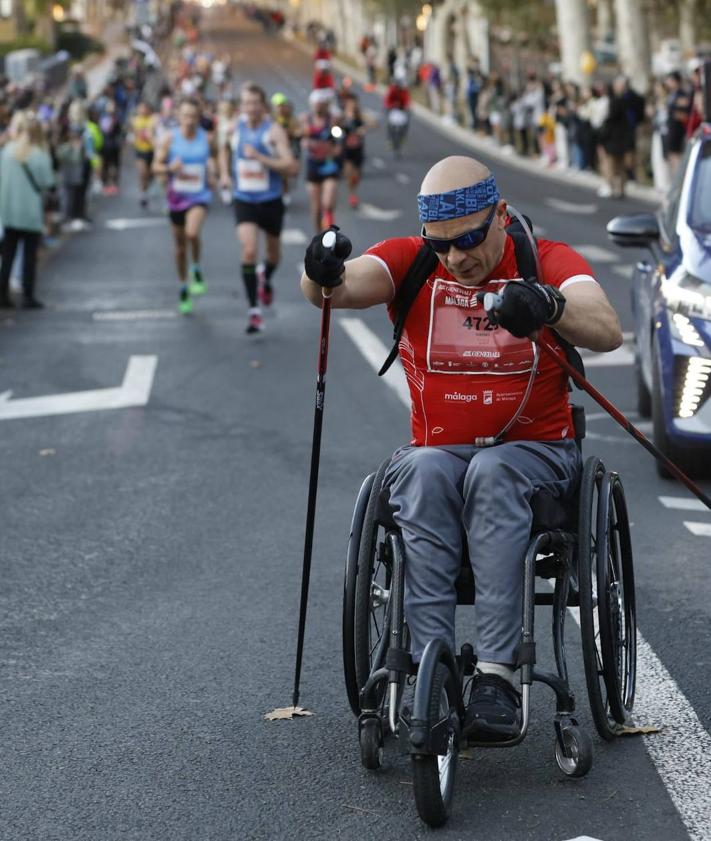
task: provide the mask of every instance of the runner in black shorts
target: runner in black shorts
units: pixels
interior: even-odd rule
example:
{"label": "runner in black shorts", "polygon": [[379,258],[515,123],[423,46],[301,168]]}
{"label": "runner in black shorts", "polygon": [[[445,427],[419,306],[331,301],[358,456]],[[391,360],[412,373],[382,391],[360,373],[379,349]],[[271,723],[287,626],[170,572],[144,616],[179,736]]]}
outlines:
{"label": "runner in black shorts", "polygon": [[330,109],[334,94],[331,89],[317,89],[312,91],[309,100],[310,112],[302,118],[302,143],[307,161],[306,179],[313,224],[316,232],[329,227],[334,223],[334,211],[336,202],[338,181],[341,173],[341,139],[343,132],[332,117]]}
{"label": "runner in black shorts", "polygon": [[[269,116],[266,96],[262,88],[250,81],[242,86],[240,97],[240,117],[231,136],[220,150],[220,180],[223,189],[232,191],[240,250],[242,275],[249,304],[247,332],[251,334],[261,332],[264,328],[261,311],[257,303],[258,295],[265,306],[269,306],[273,299],[272,277],[280,261],[280,238],[284,213],[282,175],[296,174],[298,166],[291,153],[288,137],[284,129]],[[257,274],[258,236],[260,229],[266,233],[266,256],[260,279]]]}
{"label": "runner in black shorts", "polygon": [[343,145],[343,157],[344,177],[349,189],[349,203],[352,208],[357,208],[359,204],[357,193],[357,188],[360,182],[365,155],[365,133],[372,124],[366,116],[362,114],[357,97],[354,93],[348,92],[342,97],[343,109],[343,115],[341,119],[341,126],[344,132]]}

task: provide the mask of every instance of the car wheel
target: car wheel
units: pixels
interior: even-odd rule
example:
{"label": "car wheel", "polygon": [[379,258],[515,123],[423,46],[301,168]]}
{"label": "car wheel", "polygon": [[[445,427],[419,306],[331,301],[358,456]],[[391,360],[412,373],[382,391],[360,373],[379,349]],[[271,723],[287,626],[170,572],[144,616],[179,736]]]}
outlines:
{"label": "car wheel", "polygon": [[637,402],[637,412],[641,418],[650,418],[652,411],[652,396],[644,381],[639,357],[635,354],[634,371],[636,388]]}
{"label": "car wheel", "polygon": [[[658,358],[655,351],[653,358],[653,368],[651,402],[654,443],[662,453],[691,478],[704,478],[711,475],[711,456],[705,451],[698,448],[690,448],[680,447],[672,443],[669,439],[666,428],[660,382],[661,378],[659,368]],[[670,479],[674,477],[658,459],[656,465],[659,476],[666,479]]]}

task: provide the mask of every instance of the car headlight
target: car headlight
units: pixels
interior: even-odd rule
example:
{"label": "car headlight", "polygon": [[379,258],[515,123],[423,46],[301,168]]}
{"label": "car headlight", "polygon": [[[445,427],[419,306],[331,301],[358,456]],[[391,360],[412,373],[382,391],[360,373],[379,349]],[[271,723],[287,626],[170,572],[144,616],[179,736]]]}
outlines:
{"label": "car headlight", "polygon": [[696,356],[692,357],[677,357],[675,375],[675,413],[677,417],[684,419],[691,418],[708,398],[711,392],[711,360]]}
{"label": "car headlight", "polygon": [[671,313],[677,313],[686,317],[696,317],[707,320],[711,320],[711,284],[682,271],[676,272],[669,278],[662,278],[661,287],[661,293]]}

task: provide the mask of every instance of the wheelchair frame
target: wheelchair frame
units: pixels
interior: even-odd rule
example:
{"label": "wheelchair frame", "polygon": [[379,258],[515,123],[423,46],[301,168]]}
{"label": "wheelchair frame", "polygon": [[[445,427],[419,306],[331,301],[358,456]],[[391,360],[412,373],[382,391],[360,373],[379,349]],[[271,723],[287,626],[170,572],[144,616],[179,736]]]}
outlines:
{"label": "wheelchair frame", "polygon": [[[546,513],[542,495],[533,499],[534,525],[525,558],[521,640],[517,665],[521,682],[521,730],[515,738],[500,742],[466,742],[475,747],[511,747],[523,741],[529,728],[531,685],[537,681],[550,687],[557,698],[554,722],[556,760],[562,772],[571,777],[584,776],[592,766],[592,741],[575,719],[575,696],[569,684],[565,643],[565,621],[568,608],[580,608],[580,622],[588,696],[595,725],[603,739],[614,739],[633,707],[636,670],[636,628],[633,568],[628,516],[621,481],[616,473],[608,472],[597,457],[589,457],[585,463],[578,491],[566,507],[554,504]],[[348,545],[343,606],[343,660],[349,704],[358,718],[362,765],[370,769],[379,768],[383,761],[386,721],[390,732],[397,737],[401,751],[412,756],[417,810],[426,823],[437,827],[446,821],[451,805],[464,710],[462,690],[475,665],[472,645],[465,644],[457,658],[442,640],[430,641],[420,661],[412,716],[409,722],[397,714],[404,678],[415,671],[408,650],[407,630],[403,607],[406,554],[402,536],[384,504],[382,484],[389,459],[363,482],[355,506]],[[551,605],[555,672],[536,670],[535,605]],[[474,604],[473,576],[465,554],[457,585],[458,604]],[[553,592],[536,592],[535,578],[556,579]],[[376,624],[378,638],[372,646],[373,611],[382,608],[382,629]],[[443,713],[445,701],[433,697],[434,685],[449,705],[447,716]],[[385,572],[385,581],[375,581],[381,570]],[[539,521],[552,516],[548,526]],[[446,786],[441,772],[446,767]]]}

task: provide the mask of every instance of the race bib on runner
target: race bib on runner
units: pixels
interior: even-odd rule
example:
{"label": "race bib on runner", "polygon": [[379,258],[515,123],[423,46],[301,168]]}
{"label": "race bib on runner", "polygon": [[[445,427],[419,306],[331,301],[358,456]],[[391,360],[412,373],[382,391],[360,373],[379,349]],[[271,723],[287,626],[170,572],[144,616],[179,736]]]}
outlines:
{"label": "race bib on runner", "polygon": [[[482,288],[469,288],[452,281],[435,279],[431,303],[427,355],[427,365],[430,372],[446,374],[471,374],[510,375],[531,371],[533,357],[532,343],[528,338],[518,339],[501,327],[491,323],[483,307],[476,297]],[[483,288],[489,291],[500,291],[503,281],[492,281]]]}
{"label": "race bib on runner", "polygon": [[183,164],[182,169],[174,178],[172,187],[175,192],[186,194],[201,192],[204,188],[205,180],[205,164],[201,163],[195,163],[191,164]]}
{"label": "race bib on runner", "polygon": [[256,160],[246,159],[238,159],[237,166],[237,189],[242,192],[262,192],[268,190],[269,186],[269,178],[267,168],[260,162]]}

